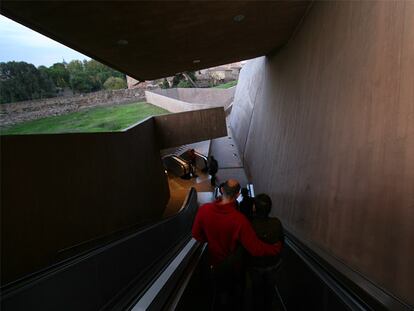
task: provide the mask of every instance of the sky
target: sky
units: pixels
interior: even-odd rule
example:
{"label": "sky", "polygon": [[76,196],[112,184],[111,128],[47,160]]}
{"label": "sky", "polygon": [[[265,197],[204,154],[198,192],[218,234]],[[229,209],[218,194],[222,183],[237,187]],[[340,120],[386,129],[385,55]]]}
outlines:
{"label": "sky", "polygon": [[36,32],[1,15],[0,16],[0,62],[17,61],[23,61],[34,64],[36,66],[44,65],[48,67],[55,63],[64,61],[69,62],[76,59],[81,60],[85,59],[89,60],[90,58],[51,39]]}

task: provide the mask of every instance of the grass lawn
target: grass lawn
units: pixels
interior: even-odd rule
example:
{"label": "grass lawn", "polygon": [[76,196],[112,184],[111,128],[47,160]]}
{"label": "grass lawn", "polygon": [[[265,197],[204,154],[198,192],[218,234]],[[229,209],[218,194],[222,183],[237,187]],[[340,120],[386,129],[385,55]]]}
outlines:
{"label": "grass lawn", "polygon": [[231,81],[229,82],[215,86],[214,88],[216,88],[225,89],[230,88],[237,85],[237,81]]}
{"label": "grass lawn", "polygon": [[32,121],[21,123],[1,130],[0,135],[21,134],[55,133],[94,132],[98,132],[119,131],[144,119],[150,116],[168,113],[168,111],[153,105],[143,102],[137,103],[106,107],[93,108],[82,111],[54,117],[48,117]]}

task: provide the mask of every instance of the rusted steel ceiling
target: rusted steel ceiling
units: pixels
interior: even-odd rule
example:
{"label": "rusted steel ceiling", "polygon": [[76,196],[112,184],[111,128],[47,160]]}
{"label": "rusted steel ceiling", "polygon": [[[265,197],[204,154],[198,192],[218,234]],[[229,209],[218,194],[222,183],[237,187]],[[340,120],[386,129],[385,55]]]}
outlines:
{"label": "rusted steel ceiling", "polygon": [[225,1],[219,2],[197,1],[22,1],[0,1],[2,14],[76,50],[123,72],[139,80],[148,80],[168,76],[181,71],[196,70],[264,55],[284,45],[298,26],[310,3],[309,1],[268,1],[264,2],[250,1]]}

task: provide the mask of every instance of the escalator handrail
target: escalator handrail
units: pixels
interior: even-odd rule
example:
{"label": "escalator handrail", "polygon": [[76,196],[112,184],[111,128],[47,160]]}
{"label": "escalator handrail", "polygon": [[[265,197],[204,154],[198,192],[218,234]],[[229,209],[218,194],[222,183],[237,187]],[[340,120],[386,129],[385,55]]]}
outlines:
{"label": "escalator handrail", "polygon": [[[64,283],[66,276],[84,266],[89,267],[89,262],[95,261],[103,256],[107,250],[111,254],[121,246],[125,251],[125,245],[127,246],[133,242],[135,243],[135,238],[143,234],[148,234],[149,230],[165,224],[170,221],[174,222],[176,221],[180,222],[182,218],[177,218],[187,211],[187,207],[192,207],[188,212],[189,214],[184,215],[186,219],[196,212],[196,207],[191,202],[196,202],[196,192],[193,187],[188,194],[181,210],[174,216],[143,228],[135,233],[92,250],[79,254],[68,259],[55,264],[54,265],[25,277],[16,282],[10,283],[6,286],[2,288],[1,303],[5,303],[9,306],[21,305],[27,295],[32,299],[36,299],[36,303],[40,302],[42,297],[38,296],[40,290],[52,286],[55,293],[57,289],[56,284],[61,284],[67,287],[68,283]],[[174,250],[165,249],[162,253],[165,254]],[[174,243],[179,244],[185,236],[182,235],[179,242],[178,240]],[[74,286],[74,296],[78,289]],[[36,290],[36,285],[40,285],[39,290]],[[57,295],[54,299],[59,299]],[[135,280],[141,281],[139,278]],[[122,290],[121,286],[119,290]]]}
{"label": "escalator handrail", "polygon": [[188,163],[184,160],[178,156],[174,154],[167,154],[169,155],[165,155],[162,159],[169,158],[167,157],[174,159],[180,166],[185,174],[188,173],[187,167],[188,165]]}
{"label": "escalator handrail", "polygon": [[[186,286],[194,271],[194,267],[198,264],[198,261],[205,248],[201,246],[201,244],[192,238],[191,238],[163,271],[140,298],[131,308],[132,311],[157,310],[174,310],[172,306],[177,304]],[[169,307],[165,308],[167,304]],[[191,265],[192,268],[188,269]]]}

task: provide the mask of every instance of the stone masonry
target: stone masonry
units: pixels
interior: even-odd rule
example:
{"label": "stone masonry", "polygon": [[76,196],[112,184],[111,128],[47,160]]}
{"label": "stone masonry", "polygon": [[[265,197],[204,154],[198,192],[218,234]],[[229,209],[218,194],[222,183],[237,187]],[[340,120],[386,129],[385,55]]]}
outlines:
{"label": "stone masonry", "polygon": [[108,90],[85,94],[78,95],[67,97],[57,97],[40,100],[34,100],[0,105],[0,127],[6,127],[18,123],[37,119],[51,116],[55,116],[78,111],[94,107],[107,106],[145,101],[145,97],[144,90],[140,89],[124,89],[120,90]]}

